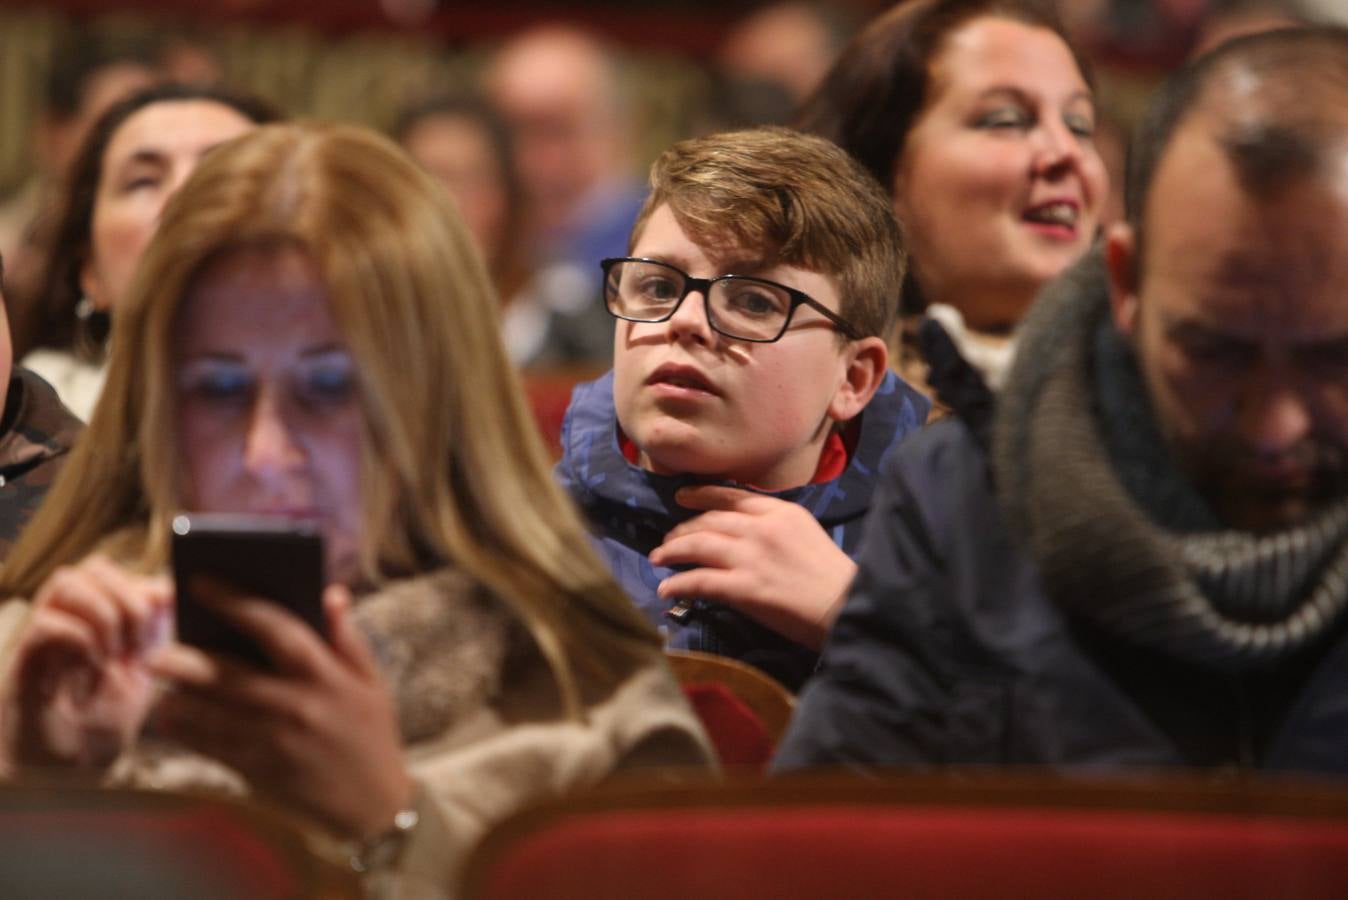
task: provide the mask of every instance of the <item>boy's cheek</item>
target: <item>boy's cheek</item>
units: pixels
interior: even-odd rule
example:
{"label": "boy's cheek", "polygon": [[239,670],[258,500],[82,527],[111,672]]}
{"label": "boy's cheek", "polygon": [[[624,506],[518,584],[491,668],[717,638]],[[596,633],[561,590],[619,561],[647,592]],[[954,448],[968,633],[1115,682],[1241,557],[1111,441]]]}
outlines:
{"label": "boy's cheek", "polygon": [[637,400],[635,387],[615,369],[615,375],[613,393],[615,411],[619,426],[630,437],[638,426],[636,408]]}

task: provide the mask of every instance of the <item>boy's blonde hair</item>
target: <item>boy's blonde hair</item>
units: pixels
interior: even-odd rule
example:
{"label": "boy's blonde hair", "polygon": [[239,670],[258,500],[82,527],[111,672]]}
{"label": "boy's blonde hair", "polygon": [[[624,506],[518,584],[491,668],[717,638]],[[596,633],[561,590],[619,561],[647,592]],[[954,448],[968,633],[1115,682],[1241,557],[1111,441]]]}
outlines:
{"label": "boy's blonde hair", "polygon": [[629,244],[630,254],[653,211],[666,204],[690,240],[717,256],[747,257],[765,266],[786,264],[834,278],[841,298],[838,313],[864,336],[886,336],[894,323],[907,263],[906,242],[887,193],[864,168],[831,141],[779,127],[766,127],[718,134],[681,141],[660,155],[650,170],[651,192],[638,215]]}

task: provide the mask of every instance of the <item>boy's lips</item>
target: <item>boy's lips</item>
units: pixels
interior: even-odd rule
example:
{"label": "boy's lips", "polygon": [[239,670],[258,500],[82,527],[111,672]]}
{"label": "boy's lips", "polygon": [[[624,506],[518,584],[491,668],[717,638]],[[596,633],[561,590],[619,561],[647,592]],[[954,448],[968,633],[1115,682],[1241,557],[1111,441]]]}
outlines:
{"label": "boy's lips", "polygon": [[703,394],[719,396],[720,392],[706,375],[694,366],[670,363],[666,363],[658,367],[646,380],[646,385],[659,388],[663,391],[679,395],[690,395]]}

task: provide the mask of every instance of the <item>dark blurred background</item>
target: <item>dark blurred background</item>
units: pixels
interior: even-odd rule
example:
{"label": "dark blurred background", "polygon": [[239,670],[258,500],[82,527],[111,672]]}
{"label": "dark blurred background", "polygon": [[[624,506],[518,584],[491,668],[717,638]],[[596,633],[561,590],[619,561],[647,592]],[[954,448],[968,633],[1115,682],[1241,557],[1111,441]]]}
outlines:
{"label": "dark blurred background", "polygon": [[[386,129],[397,111],[413,97],[471,86],[490,51],[510,34],[542,22],[563,21],[585,26],[612,40],[622,59],[638,143],[637,168],[670,141],[716,119],[707,108],[721,101],[714,84],[718,65],[764,54],[763,44],[785,46],[790,39],[773,35],[771,24],[754,37],[741,33],[745,24],[775,5],[734,0],[597,0],[568,4],[510,0],[464,3],[437,0],[0,0],[0,199],[21,184],[33,167],[33,129],[53,59],[73,44],[72,36],[94,34],[100,41],[153,42],[166,47],[185,73],[217,77],[269,98],[291,115],[346,119]],[[1285,13],[1320,19],[1348,19],[1348,0],[1303,0],[1294,6],[1272,0],[1066,0],[1060,9],[1096,62],[1103,119],[1123,133],[1155,81],[1192,51],[1213,25]],[[863,0],[807,5],[825,21],[832,47],[887,4]],[[791,65],[801,73],[812,65],[801,51]]]}

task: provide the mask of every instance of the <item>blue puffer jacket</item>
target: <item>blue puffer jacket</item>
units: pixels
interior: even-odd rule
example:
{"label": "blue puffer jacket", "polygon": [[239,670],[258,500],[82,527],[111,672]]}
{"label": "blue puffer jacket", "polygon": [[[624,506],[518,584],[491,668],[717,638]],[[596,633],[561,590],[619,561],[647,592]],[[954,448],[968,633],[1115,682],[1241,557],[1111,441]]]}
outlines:
{"label": "blue puffer jacket", "polygon": [[[770,631],[739,612],[709,601],[693,601],[691,613],[678,622],[666,615],[670,604],[656,596],[657,585],[675,570],[651,565],[648,555],[674,526],[700,513],[680,507],[672,498],[677,489],[699,481],[693,476],[660,477],[628,462],[620,448],[610,373],[575,389],[562,431],[563,457],[555,473],[579,505],[598,535],[600,548],[619,582],[652,622],[664,632],[669,647],[698,650],[733,657],[757,666],[795,690],[810,676],[818,659],[815,653]],[[919,427],[928,413],[929,401],[890,373],[862,415],[859,436],[846,469],[837,479],[771,494],[806,507],[830,536],[851,557],[858,551],[862,522],[871,502],[882,459],[907,433]]]}

